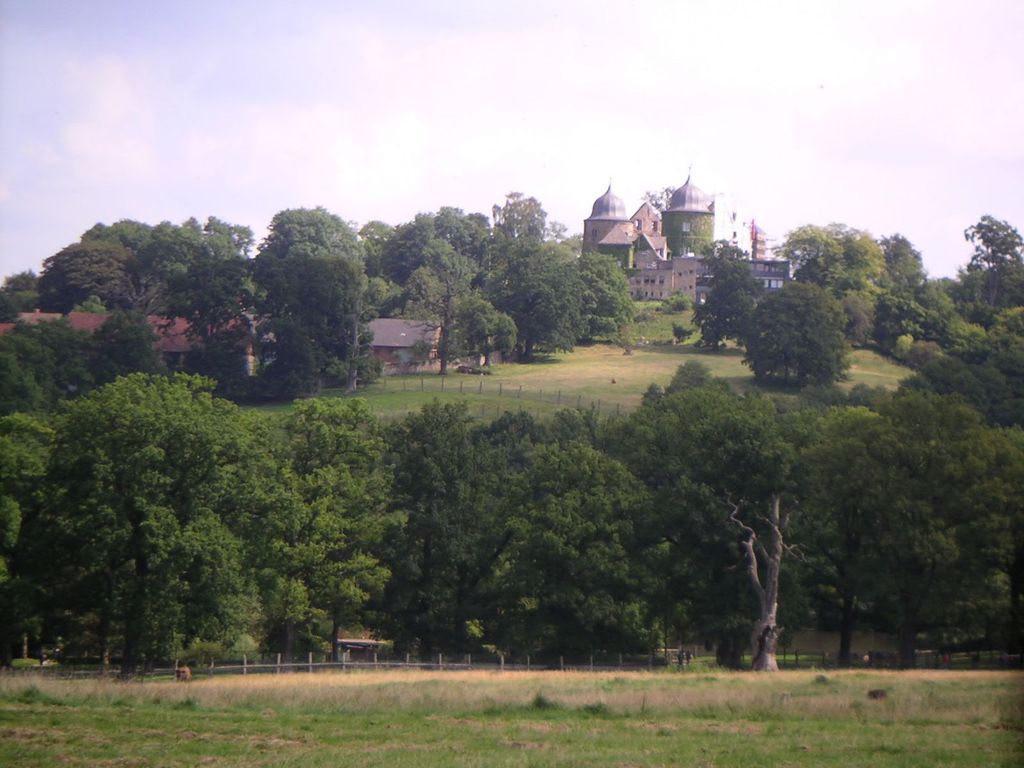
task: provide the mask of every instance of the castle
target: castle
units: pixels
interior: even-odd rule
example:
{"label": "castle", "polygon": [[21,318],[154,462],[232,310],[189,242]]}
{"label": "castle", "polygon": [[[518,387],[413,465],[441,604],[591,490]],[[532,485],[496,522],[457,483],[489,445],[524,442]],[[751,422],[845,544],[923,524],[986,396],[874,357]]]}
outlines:
{"label": "castle", "polygon": [[769,258],[764,232],[752,221],[744,222],[733,205],[722,195],[718,201],[697,187],[688,176],[686,182],[672,193],[662,212],[646,200],[631,217],[627,217],[624,203],[610,188],[593,203],[591,216],[584,220],[583,252],[595,251],[614,256],[629,273],[631,293],[637,299],[663,299],[682,292],[701,303],[709,289],[703,272],[700,254],[715,241],[725,240],[751,255],[747,262],[752,273],[767,290],[778,290],[789,278],[789,261]]}

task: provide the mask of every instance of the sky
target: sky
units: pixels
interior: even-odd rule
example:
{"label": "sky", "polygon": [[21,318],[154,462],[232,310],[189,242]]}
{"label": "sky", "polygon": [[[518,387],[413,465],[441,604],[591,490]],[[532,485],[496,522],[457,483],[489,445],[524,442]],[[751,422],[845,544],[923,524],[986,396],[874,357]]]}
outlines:
{"label": "sky", "polygon": [[682,185],[688,174],[705,192],[730,194],[777,243],[798,225],[840,222],[880,237],[900,232],[920,250],[931,277],[953,276],[971,255],[962,231],[987,213],[1024,230],[1024,4],[1018,0],[859,0],[751,0],[541,1],[333,2],[46,0],[0,0],[0,275],[33,269],[95,224],[131,219],[154,223],[212,216],[251,227],[260,240],[275,212],[319,205],[358,225],[375,219],[397,224],[447,205],[487,213],[512,190],[538,198],[552,219],[576,233],[609,183],[632,212],[648,190]]}

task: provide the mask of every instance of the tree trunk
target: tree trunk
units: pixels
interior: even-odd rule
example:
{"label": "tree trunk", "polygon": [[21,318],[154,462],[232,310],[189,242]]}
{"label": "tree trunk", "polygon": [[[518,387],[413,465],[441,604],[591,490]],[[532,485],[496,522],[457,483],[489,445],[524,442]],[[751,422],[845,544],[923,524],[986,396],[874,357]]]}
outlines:
{"label": "tree trunk", "polygon": [[360,302],[357,301],[352,323],[352,337],[350,341],[350,345],[348,357],[347,382],[346,391],[350,394],[356,392],[358,384],[358,366],[357,362],[359,351],[359,330],[360,308]]}
{"label": "tree trunk", "polygon": [[912,616],[906,616],[901,624],[899,635],[899,664],[901,669],[913,669],[916,665],[916,642],[917,626],[916,617]]}
{"label": "tree trunk", "polygon": [[440,364],[439,375],[446,376],[448,372],[449,360],[450,327],[446,324],[441,327],[438,349]]}
{"label": "tree trunk", "polygon": [[[787,522],[781,511],[781,494],[775,493],[770,496],[768,514],[765,519],[770,528],[770,536],[767,548],[759,544],[754,529],[742,522],[738,516],[740,508],[734,504],[730,519],[742,529],[746,536],[743,546],[746,553],[747,571],[751,586],[759,602],[759,617],[754,626],[751,639],[753,661],[752,669],[756,671],[778,671],[776,655],[779,631],[776,620],[778,605],[779,573],[784,550],[783,530]],[[764,578],[763,583],[760,575],[759,556],[764,565]]]}
{"label": "tree trunk", "polygon": [[848,668],[851,664],[851,656],[852,636],[855,624],[855,598],[852,594],[843,593],[842,600],[840,627],[840,638],[838,656],[838,666]]}

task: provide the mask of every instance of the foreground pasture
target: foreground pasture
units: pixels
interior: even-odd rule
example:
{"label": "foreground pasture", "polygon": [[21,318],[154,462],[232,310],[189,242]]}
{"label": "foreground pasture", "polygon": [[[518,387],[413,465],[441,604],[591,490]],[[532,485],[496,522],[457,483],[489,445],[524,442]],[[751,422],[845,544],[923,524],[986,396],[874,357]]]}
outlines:
{"label": "foreground pasture", "polygon": [[[897,673],[859,672],[832,673],[789,672],[766,676],[738,673],[596,673],[386,672],[301,674],[199,679],[187,684],[164,682],[65,681],[23,676],[0,676],[0,766],[89,765],[128,766],[598,766],[982,766],[1019,765],[1024,759],[1024,675],[1013,672],[933,672]],[[868,698],[868,690],[884,690],[883,698]]]}

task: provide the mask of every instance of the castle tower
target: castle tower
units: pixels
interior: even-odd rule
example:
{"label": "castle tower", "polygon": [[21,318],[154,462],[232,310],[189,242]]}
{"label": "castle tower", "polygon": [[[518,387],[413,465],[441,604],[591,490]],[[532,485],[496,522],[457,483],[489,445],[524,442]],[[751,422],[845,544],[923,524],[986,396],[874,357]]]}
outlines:
{"label": "castle tower", "polygon": [[686,182],[673,193],[669,201],[668,207],[662,214],[663,230],[671,257],[681,257],[694,254],[699,254],[703,247],[713,242],[715,217],[713,198],[702,191],[693,183],[688,175]]}
{"label": "castle tower", "polygon": [[596,251],[615,256],[625,268],[632,268],[633,244],[636,235],[634,223],[627,216],[623,201],[613,193],[610,183],[606,193],[596,199],[593,205],[591,216],[584,220],[583,242],[582,246],[583,252]]}

